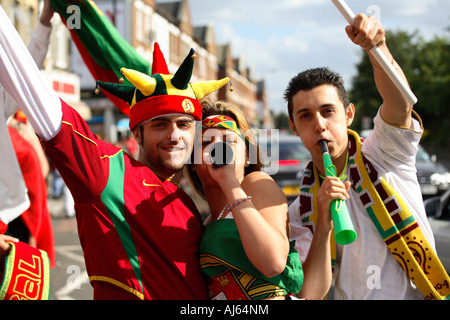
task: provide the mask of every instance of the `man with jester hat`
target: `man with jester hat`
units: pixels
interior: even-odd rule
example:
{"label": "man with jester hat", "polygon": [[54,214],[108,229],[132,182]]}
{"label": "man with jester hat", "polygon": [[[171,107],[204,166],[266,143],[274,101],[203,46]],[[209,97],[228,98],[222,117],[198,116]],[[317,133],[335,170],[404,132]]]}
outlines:
{"label": "man with jester hat", "polygon": [[154,49],[152,75],[147,75],[125,68],[121,70],[127,82],[123,84],[98,82],[98,88],[107,91],[130,104],[130,128],[139,143],[139,155],[136,161],[121,149],[103,141],[93,134],[84,120],[74,109],[58,98],[42,77],[7,16],[0,9],[0,18],[3,22],[0,28],[0,82],[20,106],[40,138],[50,159],[58,169],[74,197],[78,230],[90,281],[94,289],[94,299],[151,299],[155,300],[198,299],[207,299],[206,285],[201,274],[198,257],[198,246],[203,232],[201,218],[192,200],[178,185],[184,164],[189,158],[192,151],[195,131],[194,120],[201,120],[202,113],[199,100],[228,83],[229,79],[190,84],[195,54],[192,49],[175,75],[170,75],[164,57],[156,43]]}

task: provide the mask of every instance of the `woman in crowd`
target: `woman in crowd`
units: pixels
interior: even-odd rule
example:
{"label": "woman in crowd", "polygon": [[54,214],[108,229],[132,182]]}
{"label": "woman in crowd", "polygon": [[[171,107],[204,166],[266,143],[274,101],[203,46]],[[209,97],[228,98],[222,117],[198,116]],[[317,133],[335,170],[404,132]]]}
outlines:
{"label": "woman in crowd", "polygon": [[[289,242],[289,226],[286,197],[272,178],[267,174],[260,171],[261,164],[255,143],[243,114],[238,108],[223,102],[212,103],[206,100],[202,104],[203,111],[202,132],[200,139],[201,148],[194,148],[192,164],[188,166],[188,175],[197,193],[206,199],[210,207],[211,215],[205,222],[206,228],[200,247],[200,258],[203,272],[208,279],[210,299],[283,299],[299,292],[303,281],[303,273],[298,255]],[[233,148],[233,162],[227,165],[219,167],[213,165],[210,158],[211,149],[216,142],[226,142]]]}

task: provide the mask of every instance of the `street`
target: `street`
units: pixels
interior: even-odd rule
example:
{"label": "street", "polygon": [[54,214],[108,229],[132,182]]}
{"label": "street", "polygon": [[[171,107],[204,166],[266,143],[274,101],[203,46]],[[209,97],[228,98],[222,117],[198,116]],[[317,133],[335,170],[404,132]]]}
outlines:
{"label": "street", "polygon": [[57,200],[49,199],[49,206],[52,218],[55,240],[55,251],[56,261],[55,266],[51,273],[50,300],[93,300],[93,291],[86,272],[83,254],[80,244],[77,231],[77,224],[75,218],[67,218],[64,216],[62,200]]}
{"label": "street", "polygon": [[436,250],[441,261],[445,268],[448,274],[450,271],[450,221],[446,220],[429,219],[431,227],[432,227],[435,238],[436,244]]}
{"label": "street", "polygon": [[[50,300],[92,300],[93,296],[93,291],[88,279],[84,263],[83,253],[80,246],[77,231],[77,227],[75,218],[66,218],[63,212],[61,200],[57,200],[49,199],[49,206],[51,211],[55,238],[56,264],[51,274],[51,287]],[[445,221],[430,219],[430,223],[435,236],[437,252],[444,266],[449,273],[450,269],[450,221]]]}

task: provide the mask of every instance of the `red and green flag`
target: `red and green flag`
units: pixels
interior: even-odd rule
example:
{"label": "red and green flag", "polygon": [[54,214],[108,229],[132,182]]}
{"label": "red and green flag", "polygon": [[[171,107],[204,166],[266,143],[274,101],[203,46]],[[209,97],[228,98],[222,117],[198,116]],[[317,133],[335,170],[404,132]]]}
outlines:
{"label": "red and green flag", "polygon": [[[146,74],[151,74],[151,68],[150,63],[146,60],[121,36],[116,28],[110,21],[97,7],[93,0],[52,0],[52,5],[55,11],[59,14],[71,33],[72,38],[78,49],[85,63],[93,77],[96,81],[100,81],[118,83],[121,77],[120,70],[123,67],[136,70]],[[122,112],[128,115],[130,114],[129,106],[126,102],[107,92],[103,91],[106,97],[110,99]]]}

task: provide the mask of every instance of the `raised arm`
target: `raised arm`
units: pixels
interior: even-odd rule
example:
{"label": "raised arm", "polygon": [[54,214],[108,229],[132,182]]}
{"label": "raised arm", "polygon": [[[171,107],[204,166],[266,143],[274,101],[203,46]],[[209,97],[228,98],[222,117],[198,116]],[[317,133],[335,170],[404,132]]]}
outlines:
{"label": "raised arm", "polygon": [[360,46],[368,53],[374,69],[374,76],[378,90],[383,100],[383,104],[381,108],[381,115],[385,121],[393,125],[410,128],[412,125],[412,112],[413,106],[404,97],[384,70],[380,66],[370,52],[371,49],[378,46],[407,84],[407,80],[402,70],[395,60],[390,52],[386,43],[385,32],[379,21],[374,16],[368,16],[360,14],[355,17],[353,25],[346,26],[347,35],[354,43]]}
{"label": "raised arm", "polygon": [[59,98],[41,74],[39,69],[2,7],[0,7],[0,42],[0,83],[16,102],[26,115],[36,133],[45,140],[49,140],[54,137],[60,128],[62,116],[61,103]]}
{"label": "raised arm", "polygon": [[28,49],[36,64],[38,68],[42,68],[47,54],[50,42],[50,36],[52,29],[51,20],[53,16],[54,12],[50,2],[50,0],[45,0],[43,9],[39,19],[39,22],[33,32],[30,43],[28,45]]}

